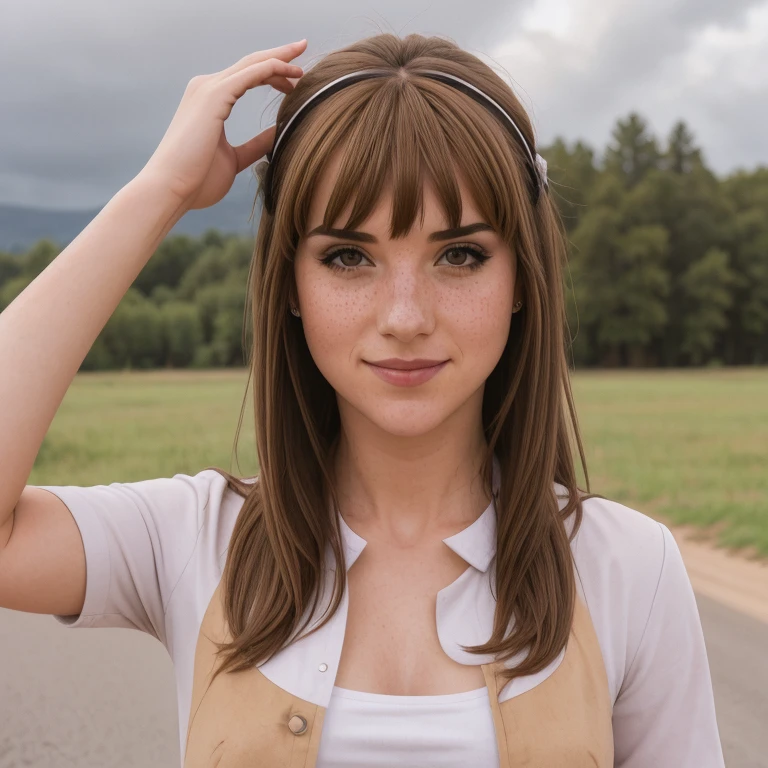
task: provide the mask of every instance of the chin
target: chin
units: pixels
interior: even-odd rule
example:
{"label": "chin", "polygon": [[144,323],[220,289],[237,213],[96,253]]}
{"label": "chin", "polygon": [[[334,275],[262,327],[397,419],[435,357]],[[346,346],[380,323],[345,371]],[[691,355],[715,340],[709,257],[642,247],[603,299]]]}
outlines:
{"label": "chin", "polygon": [[350,404],[378,429],[393,436],[402,437],[417,437],[425,435],[436,429],[450,417],[454,410],[446,405],[441,406],[433,400],[424,402],[387,402],[380,399],[372,408],[370,403],[363,405]]}

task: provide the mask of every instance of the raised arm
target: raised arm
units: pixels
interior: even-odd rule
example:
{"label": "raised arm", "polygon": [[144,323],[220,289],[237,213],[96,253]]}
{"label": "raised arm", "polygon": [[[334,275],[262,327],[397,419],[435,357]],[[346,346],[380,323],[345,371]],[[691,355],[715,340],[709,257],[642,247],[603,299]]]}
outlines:
{"label": "raised arm", "polygon": [[210,207],[225,196],[238,173],[266,154],[274,138],[274,128],[269,128],[239,147],[229,146],[223,125],[237,100],[248,90],[264,83],[288,93],[303,70],[289,62],[305,50],[306,40],[251,54],[221,72],[192,78],[161,144],[136,178],[119,191],[94,219],[0,315],[0,607],[51,613],[76,613],[82,605],[85,583],[85,555],[76,526],[63,503],[52,494],[26,485],[41,443],[82,361],[120,301],[165,236],[188,209]]}

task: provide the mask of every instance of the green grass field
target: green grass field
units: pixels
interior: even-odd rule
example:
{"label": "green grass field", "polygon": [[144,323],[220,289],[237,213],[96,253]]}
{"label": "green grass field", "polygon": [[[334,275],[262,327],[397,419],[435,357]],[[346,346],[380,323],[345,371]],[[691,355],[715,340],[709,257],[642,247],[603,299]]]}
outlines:
{"label": "green grass field", "polygon": [[[591,490],[668,522],[694,524],[713,532],[720,544],[749,549],[768,558],[768,368],[681,371],[611,371],[579,372],[573,376],[574,390],[588,464]],[[67,394],[40,451],[29,484],[86,485],[170,476],[178,472],[192,474],[212,464],[243,475],[256,473],[250,389],[237,451],[238,463],[233,460],[234,435],[247,380],[244,370],[101,373],[79,374]]]}

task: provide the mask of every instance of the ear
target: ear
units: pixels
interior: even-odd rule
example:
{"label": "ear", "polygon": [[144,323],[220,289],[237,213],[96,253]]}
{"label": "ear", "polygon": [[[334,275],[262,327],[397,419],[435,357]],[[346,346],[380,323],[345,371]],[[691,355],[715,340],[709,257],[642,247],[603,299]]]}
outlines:
{"label": "ear", "polygon": [[289,308],[291,305],[296,306],[299,306],[297,290],[296,286],[295,279],[291,279],[290,284],[288,290],[288,296]]}
{"label": "ear", "polygon": [[512,301],[513,306],[518,301],[525,302],[525,283],[520,264],[519,256],[513,251],[514,256],[513,267],[513,273],[514,287]]}
{"label": "ear", "polygon": [[524,303],[525,301],[525,293],[523,283],[521,279],[515,280],[515,284],[512,301],[513,305],[520,301]]}

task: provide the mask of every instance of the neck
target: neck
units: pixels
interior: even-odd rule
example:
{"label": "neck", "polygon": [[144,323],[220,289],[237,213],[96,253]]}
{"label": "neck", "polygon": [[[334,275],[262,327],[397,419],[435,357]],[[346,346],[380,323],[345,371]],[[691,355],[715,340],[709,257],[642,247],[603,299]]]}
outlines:
{"label": "neck", "polygon": [[437,538],[445,538],[473,523],[489,505],[490,499],[485,490],[481,473],[482,462],[487,446],[482,427],[481,412],[482,396],[477,403],[469,403],[432,431],[418,436],[397,436],[382,430],[357,411],[352,412],[340,402],[341,432],[334,459],[334,468],[340,512],[349,525],[365,539],[372,538],[411,545]]}

